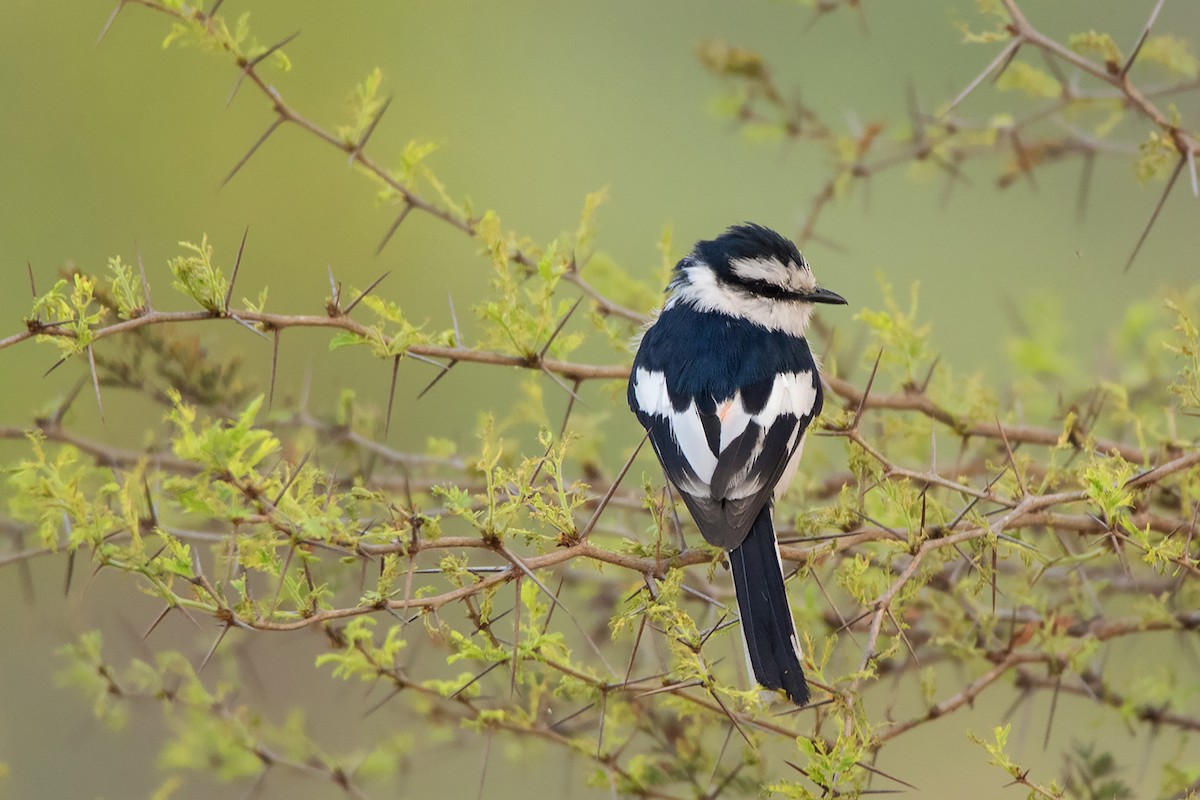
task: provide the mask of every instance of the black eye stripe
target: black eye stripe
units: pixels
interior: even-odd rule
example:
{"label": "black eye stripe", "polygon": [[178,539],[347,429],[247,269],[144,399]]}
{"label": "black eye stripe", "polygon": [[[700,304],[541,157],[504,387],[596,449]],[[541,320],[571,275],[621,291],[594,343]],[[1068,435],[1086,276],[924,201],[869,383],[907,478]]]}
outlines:
{"label": "black eye stripe", "polygon": [[731,281],[724,281],[730,286],[744,291],[749,294],[779,300],[803,300],[807,293],[791,290],[765,280],[747,279],[739,277]]}

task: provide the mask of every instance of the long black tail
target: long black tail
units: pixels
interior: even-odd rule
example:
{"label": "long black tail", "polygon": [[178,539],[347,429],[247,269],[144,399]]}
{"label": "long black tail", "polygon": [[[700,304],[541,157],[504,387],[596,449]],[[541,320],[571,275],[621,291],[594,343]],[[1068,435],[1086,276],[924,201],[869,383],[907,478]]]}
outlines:
{"label": "long black tail", "polygon": [[759,684],[770,689],[782,689],[792,701],[804,706],[810,698],[802,669],[798,642],[784,583],[783,574],[768,503],[762,508],[741,545],[729,552],[745,644],[752,669]]}

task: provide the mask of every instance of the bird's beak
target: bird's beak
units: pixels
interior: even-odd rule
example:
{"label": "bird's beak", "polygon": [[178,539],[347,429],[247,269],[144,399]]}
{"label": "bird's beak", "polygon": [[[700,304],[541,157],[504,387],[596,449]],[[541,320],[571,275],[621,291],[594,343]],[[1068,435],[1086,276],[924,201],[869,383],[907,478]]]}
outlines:
{"label": "bird's beak", "polygon": [[847,300],[838,294],[823,288],[818,288],[807,294],[803,299],[808,302],[828,304],[847,305]]}

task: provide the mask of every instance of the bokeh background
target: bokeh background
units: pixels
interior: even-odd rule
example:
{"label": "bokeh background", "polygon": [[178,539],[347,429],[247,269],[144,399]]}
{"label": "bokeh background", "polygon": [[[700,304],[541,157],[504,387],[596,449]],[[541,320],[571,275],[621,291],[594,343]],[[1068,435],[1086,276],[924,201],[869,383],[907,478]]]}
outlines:
{"label": "bokeh background", "polygon": [[[598,247],[638,276],[656,273],[663,230],[671,227],[677,252],[737,221],[752,220],[795,234],[811,197],[828,175],[826,157],[815,148],[746,136],[711,107],[720,84],[696,62],[696,45],[712,38],[756,49],[772,65],[777,79],[833,123],[889,122],[885,137],[903,132],[910,86],[929,108],[953,96],[994,56],[994,47],[963,45],[957,22],[975,20],[974,2],[890,3],[865,0],[866,33],[854,12],[835,12],[810,27],[810,10],[787,2],[387,2],[227,1],[224,14],[252,11],[251,26],[264,42],[303,32],[287,49],[295,69],[267,72],[289,103],[329,128],[347,118],[347,94],[376,66],[396,99],[370,147],[385,162],[414,137],[441,143],[430,163],[453,195],[498,212],[505,226],[543,241],[575,227],[585,193],[607,186],[611,197],[600,213]],[[27,263],[42,290],[68,265],[98,272],[109,256],[143,254],[158,305],[179,309],[165,265],[180,241],[210,234],[222,262],[229,265],[244,227],[251,228],[238,294],[270,286],[269,308],[318,314],[328,292],[327,269],[359,288],[391,269],[380,293],[448,328],[450,293],[470,338],[470,304],[486,294],[487,266],[464,236],[433,219],[414,214],[380,257],[374,251],[394,212],[376,205],[370,185],[331,150],[295,129],[282,128],[227,187],[219,181],[271,121],[268,105],[252,88],[224,107],[234,75],[227,61],[191,50],[159,47],[169,23],[155,12],[128,7],[100,46],[94,42],[112,7],[106,2],[6,0],[0,41],[0,333],[17,332],[29,306]],[[1179,186],[1131,272],[1121,270],[1162,189],[1134,181],[1131,154],[1098,161],[1086,218],[1074,218],[1079,162],[1043,169],[1036,184],[994,188],[1001,162],[981,159],[946,204],[940,183],[893,170],[826,212],[806,253],[820,279],[859,307],[880,306],[879,272],[904,296],[919,281],[921,316],[933,324],[932,343],[957,370],[983,372],[1001,395],[1010,373],[1008,343],[1024,308],[1058,318],[1065,354],[1085,374],[1105,370],[1105,344],[1128,302],[1195,283],[1198,202]],[[62,558],[33,562],[27,586],[19,569],[0,569],[0,758],[12,773],[0,786],[11,797],[145,797],[162,779],[154,767],[162,728],[153,710],[116,735],[103,731],[75,692],[55,687],[56,648],[88,628],[102,627],[123,651],[139,656],[137,641],[158,607],[131,594],[123,581],[101,575],[85,593],[86,565],[64,599]],[[257,637],[234,648],[250,692],[269,711],[302,700],[331,748],[365,724],[343,704],[362,693],[312,669],[316,636]],[[497,370],[458,370],[441,383],[434,403],[413,401],[430,368],[405,364],[390,443],[418,447],[431,432],[451,438],[469,436],[485,403],[514,397],[516,380]],[[294,397],[309,374],[313,406],[328,406],[343,386],[384,400],[390,370],[357,353],[326,354],[326,336],[300,333],[285,340],[278,393]],[[20,425],[56,402],[82,374],[78,364],[41,376],[55,356],[31,344],[0,353],[0,424]],[[1023,3],[1032,20],[1052,36],[1095,27],[1130,47],[1153,3],[1072,1]],[[966,781],[1000,785],[961,729],[987,725],[966,713],[911,744],[945,763],[941,785],[922,785],[924,797],[960,797]],[[412,767],[404,796],[474,796],[481,752],[445,746]],[[73,421],[99,438],[137,444],[147,424],[143,405],[110,393],[106,421],[82,406]],[[238,348],[265,384],[270,347],[244,331],[202,330],[217,347]],[[1045,709],[1035,707],[1017,720],[1017,756],[1054,769],[1055,760],[1039,761]],[[523,796],[522,764],[493,756],[485,796]],[[1158,30],[1193,37],[1200,29],[1200,9],[1177,2],[1164,8]],[[333,787],[273,777],[264,797],[337,797]],[[157,631],[158,645],[204,651],[212,637],[181,625]],[[962,110],[981,117],[1016,101],[985,85]],[[1114,731],[1106,733],[1132,764],[1169,755]],[[1088,724],[1096,712],[1064,698],[1058,730]],[[548,779],[567,796],[589,796],[574,775],[555,766]],[[613,424],[638,434],[617,408]],[[7,461],[22,451],[11,442],[1,449]],[[854,336],[848,313],[836,326]],[[599,391],[592,403],[621,402]]]}

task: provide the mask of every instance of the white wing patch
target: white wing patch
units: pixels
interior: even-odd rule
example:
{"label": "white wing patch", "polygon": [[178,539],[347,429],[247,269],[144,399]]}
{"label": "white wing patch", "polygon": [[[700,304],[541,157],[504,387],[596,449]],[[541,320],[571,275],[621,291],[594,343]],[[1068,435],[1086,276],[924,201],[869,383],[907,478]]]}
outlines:
{"label": "white wing patch", "polygon": [[[785,468],[774,488],[773,493],[774,498],[778,500],[786,490],[795,476],[805,443],[805,435],[800,433],[798,427],[789,445],[795,448],[791,458]],[[797,436],[801,437],[797,445],[795,440]]]}
{"label": "white wing patch", "polygon": [[703,487],[679,487],[699,496],[706,492],[717,463],[717,458],[709,448],[698,410],[693,400],[683,411],[676,411],[667,390],[664,374],[639,368],[636,372],[634,389],[636,402],[645,414],[667,418],[671,431],[691,469],[702,483]]}
{"label": "white wing patch", "polygon": [[762,476],[756,469],[756,462],[762,452],[766,431],[760,429],[751,457],[747,458],[741,469],[735,474],[726,490],[728,498],[736,500],[754,496],[762,489]]}
{"label": "white wing patch", "polygon": [[683,454],[699,480],[707,487],[711,482],[717,463],[717,457],[710,449],[696,404],[692,402],[683,412],[671,412],[671,428]]}
{"label": "white wing patch", "polygon": [[[740,410],[745,419],[737,419],[737,430],[723,419],[721,433],[721,450],[744,431],[749,421],[753,421],[761,429],[752,454],[732,481],[728,490],[730,499],[740,499],[758,494],[762,487],[761,465],[756,463],[762,451],[766,434],[783,413],[801,421],[811,413],[816,400],[816,389],[813,383],[811,371],[805,371],[798,373],[782,373],[775,378],[771,392],[763,409],[754,415],[745,413],[739,393],[726,403]],[[798,451],[790,460],[781,479],[776,485],[776,493],[781,492],[793,476],[799,459]],[[789,453],[795,444],[801,429],[798,424],[788,444]]]}
{"label": "white wing patch", "polygon": [[717,408],[718,417],[721,421],[721,429],[718,450],[723,452],[730,443],[744,432],[752,417],[745,409],[739,393],[735,393],[733,397],[719,404]]}
{"label": "white wing patch", "polygon": [[789,414],[801,420],[811,413],[816,400],[816,390],[811,372],[805,371],[798,373],[783,373],[776,377],[766,405],[759,413],[752,416],[753,421],[768,431],[781,414]]}
{"label": "white wing patch", "polygon": [[[816,388],[812,371],[776,375],[765,406],[753,415],[746,410],[740,393],[716,402],[716,412],[721,424],[718,451],[722,452],[745,431],[752,420],[761,430],[753,452],[731,484],[730,499],[739,499],[752,496],[763,488],[756,464],[766,434],[783,414],[802,421],[812,412],[816,399]],[[674,438],[701,486],[679,486],[690,494],[702,496],[708,492],[718,460],[710,448],[696,403],[692,401],[683,411],[677,411],[672,403],[663,373],[639,368],[635,372],[634,391],[639,408],[646,414],[667,419]],[[777,487],[780,493],[790,480],[799,459],[798,447]],[[789,444],[794,445],[801,429],[798,425]]]}
{"label": "white wing patch", "polygon": [[667,388],[664,374],[660,372],[651,372],[640,367],[636,372],[635,381],[635,397],[640,408],[644,413],[654,416],[668,416],[673,410]]}

